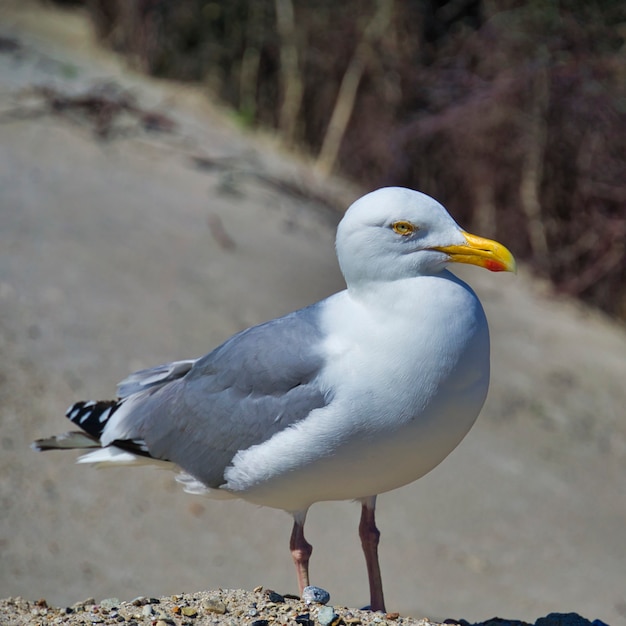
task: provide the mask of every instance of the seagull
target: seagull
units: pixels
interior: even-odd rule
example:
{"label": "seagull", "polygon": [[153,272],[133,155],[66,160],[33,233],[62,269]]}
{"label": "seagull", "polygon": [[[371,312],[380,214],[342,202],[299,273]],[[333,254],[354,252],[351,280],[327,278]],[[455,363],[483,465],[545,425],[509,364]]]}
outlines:
{"label": "seagull", "polygon": [[309,559],[313,548],[303,536],[308,507],[319,501],[354,500],[361,502],[359,533],[369,578],[371,611],[386,611],[377,550],[380,534],[374,519],[377,495],[413,482],[437,466],[460,443],[475,422],[487,395],[490,365],[488,324],[481,303],[472,289],[445,268],[452,263],[472,264],[494,271],[515,271],[515,258],[502,244],[464,232],[440,203],[425,194],[402,187],[386,187],[367,194],[349,206],[337,229],[336,252],[347,288],[315,304],[238,333],[202,358],[173,362],[133,373],[117,386],[117,400],[77,402],[66,415],[80,430],[33,442],[35,450],[95,448],[77,461],[102,466],[156,464],[173,468],[186,491],[221,498],[232,497],[283,510],[294,516],[290,547],[301,595],[309,583]]}

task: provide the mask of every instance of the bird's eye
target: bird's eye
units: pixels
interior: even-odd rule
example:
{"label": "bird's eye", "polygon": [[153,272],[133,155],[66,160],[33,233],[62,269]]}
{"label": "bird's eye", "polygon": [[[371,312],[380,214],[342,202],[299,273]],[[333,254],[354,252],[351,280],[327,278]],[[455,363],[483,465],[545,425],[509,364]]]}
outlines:
{"label": "bird's eye", "polygon": [[391,224],[392,229],[398,234],[401,235],[406,236],[411,234],[417,230],[416,226],[410,222],[406,221],[398,221]]}

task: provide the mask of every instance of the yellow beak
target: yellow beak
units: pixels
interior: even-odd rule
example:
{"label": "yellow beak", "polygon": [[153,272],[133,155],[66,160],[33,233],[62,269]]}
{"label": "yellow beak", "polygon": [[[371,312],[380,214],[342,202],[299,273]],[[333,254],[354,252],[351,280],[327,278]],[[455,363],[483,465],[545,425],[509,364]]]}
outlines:
{"label": "yellow beak", "polygon": [[502,271],[516,272],[516,263],[514,258],[510,251],[498,242],[470,234],[464,231],[463,232],[467,244],[437,247],[431,249],[447,254],[451,262],[463,263],[476,265],[495,272]]}

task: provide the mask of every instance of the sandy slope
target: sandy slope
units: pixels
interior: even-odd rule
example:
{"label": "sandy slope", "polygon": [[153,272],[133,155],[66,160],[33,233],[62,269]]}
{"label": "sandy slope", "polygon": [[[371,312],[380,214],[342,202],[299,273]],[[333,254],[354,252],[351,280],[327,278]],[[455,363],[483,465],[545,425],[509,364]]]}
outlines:
{"label": "sandy slope", "polygon": [[[279,152],[265,139],[245,135],[193,90],[134,77],[113,58],[95,49],[80,17],[39,9],[35,13],[6,2],[0,5],[0,36],[14,43],[0,52],[0,597],[19,594],[64,605],[89,597],[159,595],[208,588],[252,588],[259,584],[284,592],[295,591],[287,545],[290,519],[282,513],[235,502],[213,502],[181,494],[170,475],[153,470],[96,471],[73,465],[71,454],[36,454],[27,449],[31,439],[65,430],[64,408],[75,399],[108,397],[126,372],[165,361],[202,354],[237,330],[321,298],[342,286],[332,248],[336,212],[293,191],[292,183],[345,205],[357,194],[338,182],[330,191],[317,185],[304,164]],[[616,625],[626,619],[626,334],[622,328],[574,303],[556,298],[522,270],[517,278],[470,269],[462,274],[479,290],[492,325],[494,381],[482,418],[462,446],[439,468],[418,483],[380,498],[381,555],[389,608],[408,614],[483,619],[495,614],[529,620],[551,611],[572,611]],[[358,509],[350,503],[320,504],[311,510],[307,536],[315,548],[311,575],[342,605],[366,604],[366,580],[356,532]],[[92,125],[80,115],[41,114],[44,100],[27,89],[45,83],[66,94],[81,93],[100,78],[132,87],[143,107],[167,113],[178,124],[172,134],[144,132],[131,115],[117,120],[127,131],[106,143],[95,138]],[[218,160],[218,166],[200,169],[189,158],[195,154]],[[281,192],[277,179],[290,183]]]}

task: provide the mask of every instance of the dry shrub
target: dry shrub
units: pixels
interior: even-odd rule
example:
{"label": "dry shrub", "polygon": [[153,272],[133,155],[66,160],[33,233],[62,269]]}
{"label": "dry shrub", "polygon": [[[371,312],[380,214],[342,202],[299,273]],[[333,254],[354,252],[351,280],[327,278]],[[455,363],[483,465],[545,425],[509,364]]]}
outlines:
{"label": "dry shrub", "polygon": [[[625,5],[608,0],[517,1],[507,0],[358,0],[307,2],[303,0],[178,0],[87,0],[100,36],[149,73],[203,82],[240,112],[241,120],[276,128],[290,144],[294,141],[320,157],[320,170],[338,169],[372,189],[383,184],[402,184],[428,191],[446,203],[459,220],[504,241],[560,289],[580,297],[626,320],[626,177],[624,140],[626,128],[624,41]],[[277,20],[277,11],[293,10],[293,20]]]}

